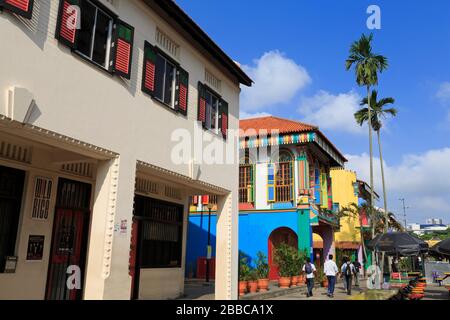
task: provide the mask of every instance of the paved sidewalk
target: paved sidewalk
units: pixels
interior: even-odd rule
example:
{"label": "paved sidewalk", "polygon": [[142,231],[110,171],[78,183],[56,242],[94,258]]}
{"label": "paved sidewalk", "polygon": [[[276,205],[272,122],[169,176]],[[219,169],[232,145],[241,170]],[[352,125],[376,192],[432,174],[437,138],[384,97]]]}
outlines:
{"label": "paved sidewalk", "polygon": [[[297,293],[285,295],[269,299],[267,300],[348,300],[352,297],[348,295],[344,290],[343,283],[342,279],[338,279],[335,289],[334,298],[330,298],[326,295],[327,293],[327,288],[323,288],[317,285],[315,285],[313,292],[313,296],[308,298],[307,298],[305,293]],[[352,296],[359,294],[365,291],[366,287],[365,280],[360,279],[360,287],[353,286],[352,291]]]}

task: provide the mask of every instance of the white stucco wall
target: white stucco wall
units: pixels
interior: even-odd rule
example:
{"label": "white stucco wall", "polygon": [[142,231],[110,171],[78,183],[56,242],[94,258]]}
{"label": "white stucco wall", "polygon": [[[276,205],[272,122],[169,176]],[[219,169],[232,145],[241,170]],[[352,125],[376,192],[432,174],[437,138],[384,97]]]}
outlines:
{"label": "white stucco wall", "polygon": [[[190,176],[189,164],[174,164],[171,159],[171,150],[178,142],[171,142],[171,136],[175,129],[182,129],[194,136],[194,131],[200,132],[222,147],[235,142],[231,138],[224,142],[222,137],[203,130],[197,122],[197,81],[204,82],[205,67],[222,81],[221,95],[229,104],[229,129],[238,129],[239,101],[239,84],[225,75],[187,41],[179,35],[142,2],[137,0],[115,0],[116,10],[121,19],[135,26],[133,59],[131,80],[127,81],[109,74],[80,58],[58,42],[54,37],[59,1],[47,0],[36,0],[33,17],[30,21],[19,18],[7,12],[0,13],[0,37],[3,41],[0,56],[0,114],[6,114],[8,102],[7,91],[13,87],[26,88],[34,97],[40,114],[30,124],[113,151],[119,155],[117,179],[117,196],[114,203],[116,222],[125,219],[131,223],[136,169],[136,161],[142,161],[186,176]],[[180,65],[189,72],[189,101],[187,118],[168,109],[141,92],[142,68],[144,39],[155,45],[155,34],[157,26],[180,45]],[[223,240],[225,279],[230,282],[218,287],[224,290],[216,293],[219,298],[236,298],[235,285],[229,278],[237,279],[237,216],[238,156],[236,151],[234,163],[229,165],[211,164],[201,164],[200,180],[230,191],[232,196],[227,206],[223,208],[223,218],[217,230],[224,233]],[[128,274],[128,255],[130,243],[130,232],[124,235],[114,236],[110,274],[104,276],[100,258],[104,254],[103,247],[90,248],[87,268],[90,281],[85,290],[85,299],[128,299],[131,280]],[[92,236],[105,237],[105,213],[110,206],[107,186],[100,186],[95,190],[98,202],[93,205],[93,214],[101,214],[95,217],[90,242],[100,245],[105,241]],[[38,299],[43,297],[42,289],[31,289],[23,297]],[[51,234],[51,224],[39,230],[40,234]],[[42,274],[43,270],[35,265],[30,273]],[[174,270],[165,270],[162,277],[172,277]],[[105,164],[104,171],[111,170],[110,164]],[[8,280],[4,283],[0,274],[0,283],[8,285]],[[39,281],[45,283],[45,275]],[[30,282],[29,286],[40,287]],[[154,277],[153,273],[144,276]],[[200,148],[206,149],[207,143]],[[235,252],[236,257],[230,255]]]}

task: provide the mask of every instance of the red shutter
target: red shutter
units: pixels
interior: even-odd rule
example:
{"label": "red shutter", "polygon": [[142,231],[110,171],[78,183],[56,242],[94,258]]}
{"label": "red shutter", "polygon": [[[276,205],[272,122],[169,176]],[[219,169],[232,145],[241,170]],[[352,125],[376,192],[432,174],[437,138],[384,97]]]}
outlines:
{"label": "red shutter", "polygon": [[198,196],[193,196],[193,204],[196,205],[198,204]]}
{"label": "red shutter", "polygon": [[142,91],[150,95],[154,95],[155,85],[156,61],[156,51],[154,47],[149,43],[145,40],[144,49],[144,61],[143,65],[142,86]]}
{"label": "red shutter", "polygon": [[177,111],[184,115],[187,115],[188,101],[188,97],[189,77],[188,72],[179,67],[177,67],[177,79],[176,102],[176,107]]}
{"label": "red shutter", "polygon": [[206,124],[206,91],[205,86],[201,83],[199,81],[198,86],[198,98],[199,96],[198,103],[198,121],[202,122],[202,124],[203,128]]}
{"label": "red shutter", "polygon": [[115,47],[114,64],[113,62],[114,69],[113,71],[118,75],[124,78],[129,79],[131,78],[131,70],[132,56],[134,37],[134,28],[128,24],[120,20],[117,20],[115,28]]}
{"label": "red shutter", "polygon": [[219,126],[220,129],[223,137],[225,140],[227,137],[227,133],[229,124],[229,120],[228,103],[225,101],[221,99],[220,101],[219,110],[220,121]]}
{"label": "red shutter", "polygon": [[60,3],[58,18],[57,28],[55,36],[61,43],[71,48],[75,48],[77,40],[78,32],[77,26],[79,25],[80,21],[79,0],[61,0]]}
{"label": "red shutter", "polygon": [[209,204],[209,196],[207,195],[203,195],[202,198],[202,204],[205,205]]}
{"label": "red shutter", "polygon": [[3,3],[3,7],[7,10],[19,15],[28,19],[31,19],[33,10],[34,0],[4,0]]}

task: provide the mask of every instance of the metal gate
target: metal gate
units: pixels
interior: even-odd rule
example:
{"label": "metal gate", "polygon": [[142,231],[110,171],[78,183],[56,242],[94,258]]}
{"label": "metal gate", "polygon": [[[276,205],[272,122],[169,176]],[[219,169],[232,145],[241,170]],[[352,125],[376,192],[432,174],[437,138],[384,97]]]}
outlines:
{"label": "metal gate", "polygon": [[4,272],[5,265],[7,256],[15,256],[15,245],[18,227],[22,197],[25,175],[24,171],[14,169],[6,167],[0,166],[0,272]]}
{"label": "metal gate", "polygon": [[59,179],[53,230],[51,252],[47,282],[46,299],[51,300],[81,300],[84,286],[84,273],[90,215],[91,185],[61,178]]}

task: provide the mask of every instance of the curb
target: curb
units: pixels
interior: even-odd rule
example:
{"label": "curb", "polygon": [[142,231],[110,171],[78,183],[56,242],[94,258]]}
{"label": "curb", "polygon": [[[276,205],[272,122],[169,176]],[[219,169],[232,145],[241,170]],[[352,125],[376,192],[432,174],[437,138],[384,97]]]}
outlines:
{"label": "curb", "polygon": [[239,297],[239,300],[262,300],[277,297],[294,293],[300,293],[305,292],[306,294],[306,286],[302,286],[300,287],[296,287],[285,289],[275,289],[275,290],[262,293],[257,293],[249,294]]}

